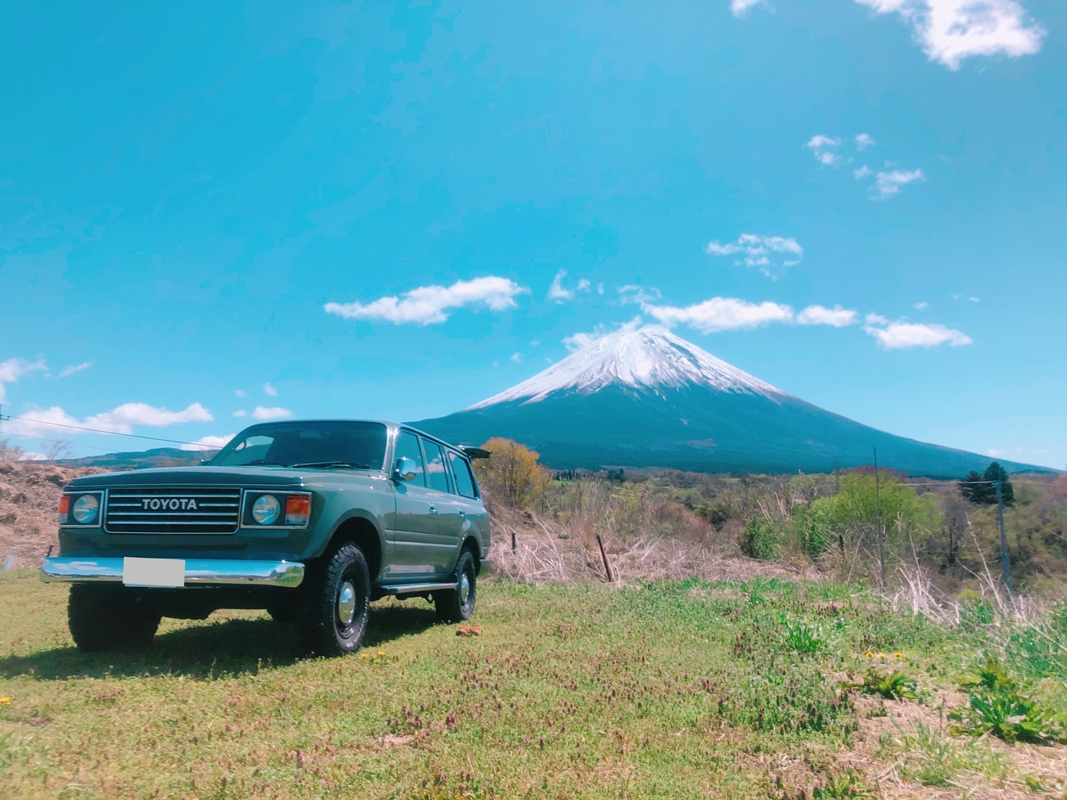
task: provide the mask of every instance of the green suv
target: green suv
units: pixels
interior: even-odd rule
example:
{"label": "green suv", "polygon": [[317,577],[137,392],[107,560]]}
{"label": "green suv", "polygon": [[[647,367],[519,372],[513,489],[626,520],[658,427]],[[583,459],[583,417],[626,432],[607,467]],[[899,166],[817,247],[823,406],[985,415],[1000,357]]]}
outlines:
{"label": "green suv", "polygon": [[386,596],[431,598],[442,621],[468,620],[474,610],[477,577],[490,549],[489,521],[469,459],[489,456],[477,448],[459,448],[404,425],[372,421],[284,421],[253,425],[232,439],[214,458],[195,467],[161,468],[81,477],[66,485],[59,509],[59,555],[43,559],[43,580],[70,582],[69,627],[77,647],[88,652],[145,645],[152,639],[162,616],[201,620],[219,608],[266,609],[275,620],[296,624],[304,647],[323,654],[346,654],[358,648],[366,630],[370,601]]}

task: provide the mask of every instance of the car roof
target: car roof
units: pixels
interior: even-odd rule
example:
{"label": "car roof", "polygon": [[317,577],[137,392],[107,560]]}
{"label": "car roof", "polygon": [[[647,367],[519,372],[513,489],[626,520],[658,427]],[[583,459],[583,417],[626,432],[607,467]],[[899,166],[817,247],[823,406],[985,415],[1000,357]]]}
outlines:
{"label": "car roof", "polygon": [[345,422],[358,422],[380,424],[392,430],[404,429],[410,431],[456,451],[469,458],[463,450],[461,446],[450,443],[440,438],[419,429],[409,424],[377,419],[355,418],[316,418],[312,419],[291,419],[268,421],[256,423],[248,428],[274,424]]}

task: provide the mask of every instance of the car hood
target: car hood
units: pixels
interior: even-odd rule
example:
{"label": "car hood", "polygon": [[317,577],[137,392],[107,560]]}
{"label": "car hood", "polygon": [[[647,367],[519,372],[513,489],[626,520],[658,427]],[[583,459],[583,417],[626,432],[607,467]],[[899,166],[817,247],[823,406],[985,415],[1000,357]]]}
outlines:
{"label": "car hood", "polygon": [[155,486],[305,486],[309,484],[377,480],[383,477],[380,471],[363,471],[359,472],[315,469],[295,469],[269,466],[229,467],[197,466],[199,467],[157,468],[91,475],[75,479],[68,484],[68,489],[85,490],[97,488]]}

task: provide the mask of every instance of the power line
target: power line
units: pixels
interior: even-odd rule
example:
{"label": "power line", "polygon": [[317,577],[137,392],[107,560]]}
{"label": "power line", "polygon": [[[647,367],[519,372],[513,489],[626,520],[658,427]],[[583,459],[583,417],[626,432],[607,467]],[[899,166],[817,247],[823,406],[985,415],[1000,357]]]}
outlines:
{"label": "power line", "polygon": [[[110,431],[79,426],[34,419],[25,417],[17,417],[8,417],[8,419],[19,420],[37,424],[46,425],[109,435],[116,435],[147,440],[183,445],[195,443],[185,441],[154,437],[114,431]],[[21,434],[15,433],[9,435],[18,436]]]}
{"label": "power line", "polygon": [[[22,434],[10,434],[13,436],[24,439],[28,439],[50,443],[54,443],[56,440]],[[80,443],[71,442],[70,446],[74,448],[86,448],[107,452],[111,449],[98,446],[93,446]]]}

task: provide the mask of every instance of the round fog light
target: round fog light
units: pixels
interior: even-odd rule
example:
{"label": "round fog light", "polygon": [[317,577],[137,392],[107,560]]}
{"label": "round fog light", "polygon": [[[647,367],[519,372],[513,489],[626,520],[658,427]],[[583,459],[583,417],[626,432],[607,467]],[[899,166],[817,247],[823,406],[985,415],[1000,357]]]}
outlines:
{"label": "round fog light", "polygon": [[87,494],[77,498],[73,504],[72,509],[72,514],[75,521],[79,524],[90,524],[96,520],[99,508],[99,502],[96,496]]}
{"label": "round fog light", "polygon": [[270,494],[259,496],[253,503],[251,512],[254,520],[259,524],[264,525],[272,525],[278,518],[280,513],[281,507],[277,498]]}

